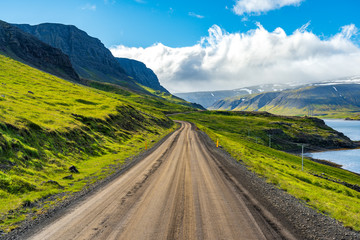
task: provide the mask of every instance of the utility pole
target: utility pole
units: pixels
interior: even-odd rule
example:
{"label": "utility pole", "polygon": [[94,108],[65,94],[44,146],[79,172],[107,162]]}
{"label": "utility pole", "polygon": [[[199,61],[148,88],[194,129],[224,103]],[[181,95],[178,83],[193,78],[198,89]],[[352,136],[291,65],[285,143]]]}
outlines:
{"label": "utility pole", "polygon": [[304,169],[304,144],[302,144],[302,172]]}
{"label": "utility pole", "polygon": [[268,137],[269,135],[269,146],[271,149],[271,135],[269,133]]}

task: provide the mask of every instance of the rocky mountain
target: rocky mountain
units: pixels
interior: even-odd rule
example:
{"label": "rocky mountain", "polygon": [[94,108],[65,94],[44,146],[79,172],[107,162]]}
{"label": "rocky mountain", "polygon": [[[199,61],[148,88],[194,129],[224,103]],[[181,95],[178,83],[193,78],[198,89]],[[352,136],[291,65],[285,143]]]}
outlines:
{"label": "rocky mountain", "polygon": [[33,26],[26,24],[14,25],[44,42],[52,46],[61,50],[70,57],[71,62],[75,70],[82,78],[117,84],[133,90],[144,91],[141,87],[139,87],[135,80],[127,76],[125,71],[117,60],[99,39],[90,36],[85,32],[72,25],[68,25],[48,23]]}
{"label": "rocky mountain", "polygon": [[18,28],[3,21],[0,21],[0,53],[7,56],[22,62],[26,64],[57,76],[65,79],[78,81],[79,77],[73,68],[71,63],[69,57],[60,50],[40,41],[40,40],[33,36],[24,32]]}
{"label": "rocky mountain", "polygon": [[164,87],[160,85],[159,80],[154,72],[149,68],[147,68],[145,64],[139,61],[134,60],[125,58],[116,58],[122,67],[130,77],[131,77],[138,82],[143,85],[162,92],[169,93]]}
{"label": "rocky mountain", "polygon": [[209,109],[224,110],[267,111],[272,113],[290,115],[315,115],[320,116],[325,115],[329,116],[352,115],[360,115],[360,84],[341,84],[327,83],[313,86],[309,86],[297,89],[274,92],[270,92],[245,96],[241,96],[221,100],[212,105]]}
{"label": "rocky mountain", "polygon": [[212,91],[193,92],[185,93],[175,93],[175,95],[186,100],[190,102],[194,102],[202,105],[203,107],[208,108],[218,101],[227,98],[238,96],[253,94],[271,91],[281,91],[287,89],[294,88],[295,86],[284,84],[263,84],[265,85],[260,85],[242,88],[232,90]]}

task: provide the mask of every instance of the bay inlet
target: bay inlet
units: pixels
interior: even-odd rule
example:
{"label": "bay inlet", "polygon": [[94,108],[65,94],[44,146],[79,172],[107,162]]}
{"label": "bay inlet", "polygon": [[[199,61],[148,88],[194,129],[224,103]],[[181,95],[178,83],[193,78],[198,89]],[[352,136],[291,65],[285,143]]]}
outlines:
{"label": "bay inlet", "polygon": [[[313,158],[325,160],[333,162],[342,165],[342,168],[350,171],[355,172],[360,174],[360,149],[353,149],[349,150],[339,150],[320,152],[312,153],[308,153],[305,155]],[[360,121],[350,121],[337,119],[335,120],[324,120],[327,125],[338,131],[343,133],[353,141],[360,141]]]}

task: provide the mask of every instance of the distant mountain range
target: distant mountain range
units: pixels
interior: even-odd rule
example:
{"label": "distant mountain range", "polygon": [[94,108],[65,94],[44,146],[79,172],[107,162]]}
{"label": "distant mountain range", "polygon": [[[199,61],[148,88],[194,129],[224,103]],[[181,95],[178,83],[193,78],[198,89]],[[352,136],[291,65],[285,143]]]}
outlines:
{"label": "distant mountain range", "polygon": [[10,57],[41,70],[66,79],[71,80],[79,81],[79,76],[75,71],[70,61],[69,57],[60,50],[40,41],[35,37],[22,31],[18,28],[0,20],[0,53]]}
{"label": "distant mountain range", "polygon": [[210,110],[232,110],[236,111],[240,110],[251,111],[267,111],[275,114],[292,115],[306,115],[323,116],[344,118],[349,117],[360,119],[360,106],[359,102],[360,96],[360,76],[353,76],[337,79],[324,81],[319,83],[301,84],[292,83],[290,84],[267,84],[247,87],[231,90],[182,93],[176,93],[175,95],[188,101],[198,103]]}
{"label": "distant mountain range", "polygon": [[302,115],[325,116],[331,117],[360,116],[360,85],[355,82],[359,79],[355,78],[351,81],[356,83],[341,84],[343,81],[336,81],[318,84],[311,86],[302,87],[297,89],[287,90],[275,92],[269,92],[257,94],[246,95],[219,100],[208,109],[219,110],[229,110],[262,111],[266,111],[277,114],[292,115]]}
{"label": "distant mountain range", "polygon": [[[154,73],[139,62],[131,60],[126,61],[116,59],[100,40],[90,36],[85,32],[72,25],[68,25],[49,23],[32,26],[27,24],[13,24],[17,27],[47,44],[59,49],[69,56],[71,62],[74,68],[81,78],[103,82],[107,82],[119,85],[137,91],[145,91],[137,84],[139,83],[147,87],[165,92],[169,92],[160,85],[159,81]],[[122,62],[124,66],[120,63]]]}
{"label": "distant mountain range", "polygon": [[285,84],[263,84],[265,85],[260,85],[248,87],[241,88],[232,90],[210,91],[195,92],[183,93],[175,93],[175,95],[188,101],[200,104],[204,107],[208,108],[218,101],[223,99],[237,96],[246,95],[265,92],[274,91],[281,91],[287,89],[295,88],[297,86],[293,86]]}

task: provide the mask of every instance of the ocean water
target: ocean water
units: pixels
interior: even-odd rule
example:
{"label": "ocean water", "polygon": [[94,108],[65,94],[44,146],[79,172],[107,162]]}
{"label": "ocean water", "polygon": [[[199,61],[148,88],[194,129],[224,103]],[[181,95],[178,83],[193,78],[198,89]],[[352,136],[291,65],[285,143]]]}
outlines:
{"label": "ocean water", "polygon": [[352,140],[356,141],[360,141],[360,121],[349,121],[337,119],[335,120],[324,120],[327,125],[338,131],[343,133]]}
{"label": "ocean water", "polygon": [[342,168],[350,171],[355,172],[360,174],[360,149],[355,149],[353,150],[347,150],[331,151],[312,153],[307,153],[306,155],[313,158],[319,159],[326,160],[342,165]]}
{"label": "ocean water", "polygon": [[[305,155],[318,159],[326,160],[342,165],[342,168],[350,171],[355,172],[360,174],[360,149],[354,149],[352,150],[343,150],[331,151],[312,153],[308,153]],[[360,121],[333,120],[324,120],[327,125],[349,137],[351,140],[360,141]]]}

